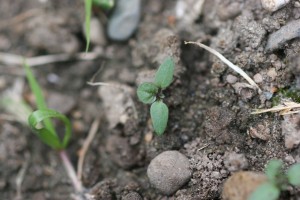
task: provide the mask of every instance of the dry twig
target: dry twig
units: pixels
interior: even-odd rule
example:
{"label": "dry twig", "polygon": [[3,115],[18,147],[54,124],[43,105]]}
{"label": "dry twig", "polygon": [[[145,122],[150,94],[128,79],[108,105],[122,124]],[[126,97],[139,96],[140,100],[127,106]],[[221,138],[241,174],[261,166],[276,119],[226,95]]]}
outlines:
{"label": "dry twig", "polygon": [[199,42],[186,41],[183,43],[188,44],[194,44],[200,46],[202,48],[203,48],[216,56],[223,62],[228,66],[231,68],[247,80],[250,85],[253,86],[258,89],[259,92],[261,92],[261,90],[258,85],[254,82],[254,80],[249,77],[242,69],[232,63],[221,54],[215,50]]}
{"label": "dry twig", "polygon": [[[102,51],[97,51],[93,52],[84,52],[73,54],[61,54],[49,55],[26,58],[26,63],[30,66],[32,67],[42,65],[59,62],[64,62],[72,60],[93,60],[99,58],[100,56],[104,56]],[[22,66],[24,63],[24,57],[19,55],[4,53],[0,53],[0,63],[2,63],[6,65],[17,65]]]}
{"label": "dry twig", "polygon": [[259,114],[269,112],[279,112],[280,115],[285,115],[289,114],[300,113],[300,104],[298,103],[293,102],[289,101],[286,101],[279,105],[273,107],[269,109],[257,109],[253,112],[250,114]]}
{"label": "dry twig", "polygon": [[77,168],[77,177],[81,182],[82,176],[83,167],[85,156],[89,148],[89,147],[95,136],[99,127],[100,121],[99,119],[95,119],[93,122],[90,130],[87,137],[84,142],[78,154],[79,156]]}

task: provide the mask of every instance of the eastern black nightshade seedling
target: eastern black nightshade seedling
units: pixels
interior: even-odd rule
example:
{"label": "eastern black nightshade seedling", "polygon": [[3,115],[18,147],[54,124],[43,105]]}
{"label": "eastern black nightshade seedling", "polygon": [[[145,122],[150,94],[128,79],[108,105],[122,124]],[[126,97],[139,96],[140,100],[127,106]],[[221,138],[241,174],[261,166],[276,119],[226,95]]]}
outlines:
{"label": "eastern black nightshade seedling", "polygon": [[151,104],[150,113],[153,125],[155,131],[158,135],[162,135],[166,128],[168,120],[169,112],[167,105],[163,102],[164,96],[162,92],[172,83],[174,71],[174,62],[172,58],[168,56],[160,66],[155,75],[154,82],[147,82],[140,84],[137,90],[137,95],[140,101],[146,104]]}
{"label": "eastern black nightshade seedling", "polygon": [[297,187],[300,187],[300,163],[295,164],[290,167],[285,174],[282,167],[283,164],[281,160],[271,160],[266,167],[265,172],[265,173],[267,177],[267,181],[261,185],[252,193],[248,199],[249,200],[275,200],[279,198],[280,194],[281,191],[284,190],[290,185]]}

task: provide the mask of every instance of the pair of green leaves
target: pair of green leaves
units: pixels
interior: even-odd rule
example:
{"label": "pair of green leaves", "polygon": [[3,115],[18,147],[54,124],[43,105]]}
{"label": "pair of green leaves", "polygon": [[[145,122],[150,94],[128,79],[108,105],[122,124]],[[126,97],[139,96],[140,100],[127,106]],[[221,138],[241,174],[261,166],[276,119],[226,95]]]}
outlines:
{"label": "pair of green leaves", "polygon": [[289,169],[288,169],[286,174],[283,173],[283,167],[282,169],[283,164],[281,160],[271,160],[268,164],[265,171],[268,181],[259,186],[251,195],[248,200],[263,200],[267,199],[270,200],[274,200],[278,199],[280,195],[280,191],[285,188],[288,184],[290,184],[297,187],[300,187],[300,163],[292,165]]}
{"label": "pair of green leaves", "polygon": [[[68,118],[64,115],[56,111],[48,109],[43,96],[42,91],[30,68],[27,64],[24,64],[25,68],[26,76],[28,80],[31,89],[35,97],[38,109],[29,115],[28,121],[30,128],[34,131],[41,141],[48,145],[52,148],[56,150],[65,149],[70,139],[71,135],[71,124]],[[60,120],[64,123],[65,129],[65,133],[62,142],[58,135],[51,120],[55,118]]]}
{"label": "pair of green leaves", "polygon": [[158,70],[155,75],[154,83],[149,83],[147,82],[140,84],[137,90],[137,95],[140,101],[146,104],[152,104],[150,109],[150,113],[153,125],[155,131],[158,135],[162,135],[166,128],[168,120],[169,112],[167,105],[162,101],[162,96],[161,91],[165,89],[172,83],[174,71],[174,62],[172,58],[168,57],[160,66]]}

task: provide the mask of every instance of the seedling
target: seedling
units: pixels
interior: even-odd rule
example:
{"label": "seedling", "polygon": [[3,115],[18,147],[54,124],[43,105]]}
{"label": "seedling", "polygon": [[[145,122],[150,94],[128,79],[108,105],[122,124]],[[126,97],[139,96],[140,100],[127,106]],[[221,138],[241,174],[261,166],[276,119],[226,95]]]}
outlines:
{"label": "seedling", "polygon": [[[27,64],[24,64],[27,78],[31,89],[33,91],[36,101],[38,109],[30,114],[28,118],[28,122],[30,127],[36,134],[40,140],[49,146],[53,149],[57,151],[62,161],[70,179],[71,179],[73,185],[77,192],[82,192],[83,189],[81,183],[76,176],[75,171],[67,155],[65,150],[67,146],[71,136],[71,125],[69,119],[64,115],[54,110],[50,110],[47,106],[44,99],[41,89],[30,68]],[[61,120],[64,124],[65,128],[65,132],[62,141],[58,134],[55,129],[55,127],[51,119],[55,119]]]}
{"label": "seedling", "polygon": [[275,200],[279,198],[280,194],[281,191],[284,190],[290,185],[297,187],[300,187],[300,163],[298,163],[293,165],[288,169],[286,173],[283,172],[283,168],[282,166],[283,164],[281,160],[271,160],[268,164],[265,170],[265,173],[267,177],[267,181],[261,185],[252,193],[248,199],[249,200]]}
{"label": "seedling", "polygon": [[90,25],[92,9],[92,4],[94,4],[106,10],[113,8],[114,4],[114,0],[85,0],[85,25],[86,43],[86,51],[87,53],[89,48],[90,42]]}
{"label": "seedling", "polygon": [[168,57],[160,66],[155,75],[154,83],[147,82],[140,84],[137,90],[137,95],[140,101],[146,104],[151,104],[150,113],[153,125],[155,131],[158,135],[162,135],[166,128],[168,120],[169,112],[167,105],[163,102],[164,96],[163,91],[172,83],[174,71],[174,62],[172,58]]}

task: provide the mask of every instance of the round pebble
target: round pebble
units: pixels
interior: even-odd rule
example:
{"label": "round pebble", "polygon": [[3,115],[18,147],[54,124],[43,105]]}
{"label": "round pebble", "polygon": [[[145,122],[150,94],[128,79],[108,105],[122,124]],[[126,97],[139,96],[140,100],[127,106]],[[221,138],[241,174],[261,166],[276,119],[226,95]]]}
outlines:
{"label": "round pebble", "polygon": [[177,151],[165,151],[154,158],[150,163],[148,167],[147,174],[151,184],[163,194],[170,195],[177,191],[181,187],[190,180],[191,176],[191,170],[189,167],[189,162],[188,158],[184,155]]}
{"label": "round pebble", "polygon": [[116,7],[111,17],[108,22],[108,34],[109,38],[114,39],[112,40],[122,41],[126,40],[133,34],[137,27],[139,23],[140,18],[141,6],[141,0],[118,0],[116,6]]}

